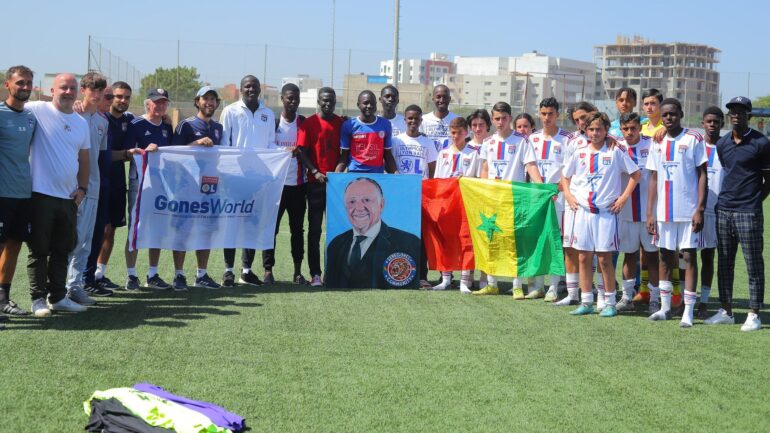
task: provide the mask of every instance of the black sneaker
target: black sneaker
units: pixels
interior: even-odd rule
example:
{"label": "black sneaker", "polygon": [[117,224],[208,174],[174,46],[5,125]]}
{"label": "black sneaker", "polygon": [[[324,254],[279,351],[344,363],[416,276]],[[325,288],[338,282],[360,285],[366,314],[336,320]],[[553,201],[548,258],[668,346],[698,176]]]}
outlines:
{"label": "black sneaker", "polygon": [[208,276],[208,274],[204,274],[202,277],[196,278],[195,283],[196,287],[204,288],[209,289],[215,290],[220,288],[221,286]]}
{"label": "black sneaker", "polygon": [[125,289],[129,291],[136,291],[140,290],[141,286],[139,278],[137,276],[129,275],[126,282]]}
{"label": "black sneaker", "polygon": [[157,274],[151,278],[148,275],[147,280],[147,287],[157,290],[167,290],[172,287],[167,283]]}
{"label": "black sneaker", "polygon": [[300,274],[298,274],[294,276],[293,279],[294,284],[302,285],[306,285],[310,283]]}
{"label": "black sneaker", "polygon": [[260,286],[264,283],[251,271],[247,273],[241,273],[239,280],[239,283],[254,286]]}
{"label": "black sneaker", "polygon": [[0,312],[8,315],[23,316],[29,315],[29,312],[21,308],[13,301],[10,300],[5,304],[0,305]]}
{"label": "black sneaker", "polygon": [[187,281],[185,276],[181,274],[179,274],[175,276],[173,283],[173,287],[174,291],[182,292],[183,291],[187,291],[188,289]]}
{"label": "black sneaker", "polygon": [[265,273],[263,279],[263,284],[267,285],[271,285],[275,284],[275,280],[272,271],[265,271]]}
{"label": "black sneaker", "polygon": [[230,271],[226,271],[223,275],[223,281],[222,286],[225,287],[234,287],[235,285],[235,278],[234,273]]}
{"label": "black sneaker", "polygon": [[84,289],[89,295],[99,297],[108,297],[114,294],[113,290],[105,288],[96,282],[92,282],[85,285]]}
{"label": "black sneaker", "polygon": [[2,315],[0,315],[0,323],[8,322],[10,320],[8,316]]}
{"label": "black sneaker", "polygon": [[106,277],[103,277],[103,278],[96,280],[96,284],[105,289],[114,290],[120,289],[120,286],[119,286]]}

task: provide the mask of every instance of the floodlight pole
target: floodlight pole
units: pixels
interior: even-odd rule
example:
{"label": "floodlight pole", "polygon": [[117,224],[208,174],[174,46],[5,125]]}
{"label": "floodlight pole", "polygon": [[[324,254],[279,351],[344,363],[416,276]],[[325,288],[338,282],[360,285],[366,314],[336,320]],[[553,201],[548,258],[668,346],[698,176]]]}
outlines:
{"label": "floodlight pole", "polygon": [[395,0],[394,27],[394,45],[393,68],[393,85],[397,86],[399,82],[399,73],[398,69],[399,55],[399,26],[400,16],[399,12],[400,0]]}

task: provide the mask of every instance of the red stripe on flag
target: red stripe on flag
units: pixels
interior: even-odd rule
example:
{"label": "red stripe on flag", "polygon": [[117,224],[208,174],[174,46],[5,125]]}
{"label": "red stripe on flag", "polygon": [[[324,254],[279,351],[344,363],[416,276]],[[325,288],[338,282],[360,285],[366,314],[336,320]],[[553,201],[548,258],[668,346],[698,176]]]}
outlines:
{"label": "red stripe on flag", "polygon": [[458,178],[430,179],[423,181],[422,192],[422,237],[430,269],[442,271],[466,270],[475,268],[472,241],[462,199]]}

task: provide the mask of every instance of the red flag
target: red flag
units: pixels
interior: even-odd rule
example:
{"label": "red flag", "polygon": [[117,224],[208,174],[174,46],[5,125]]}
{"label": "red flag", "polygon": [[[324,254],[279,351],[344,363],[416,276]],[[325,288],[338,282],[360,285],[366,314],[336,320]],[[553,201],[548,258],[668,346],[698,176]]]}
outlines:
{"label": "red flag", "polygon": [[422,190],[422,238],[424,243],[430,269],[442,271],[473,270],[475,268],[472,242],[457,177],[448,179],[431,179],[423,181]]}

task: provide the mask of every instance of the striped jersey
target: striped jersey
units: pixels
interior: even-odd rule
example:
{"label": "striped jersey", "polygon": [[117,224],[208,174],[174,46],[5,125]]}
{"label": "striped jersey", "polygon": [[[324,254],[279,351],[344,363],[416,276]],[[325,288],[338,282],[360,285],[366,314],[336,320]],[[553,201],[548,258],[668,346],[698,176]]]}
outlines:
{"label": "striped jersey", "polygon": [[[589,145],[590,141],[582,131],[578,130],[568,136],[567,143],[562,155],[563,159],[561,173],[564,177],[564,165],[570,160],[572,156],[578,149],[582,149]],[[575,196],[585,180],[573,178],[570,182],[570,190]]]}
{"label": "striped jersey", "polygon": [[[545,183],[558,184],[561,178],[561,171],[563,164],[563,158],[567,143],[571,139],[571,134],[559,128],[557,132],[553,137],[546,140],[545,134],[542,130],[532,133],[528,138],[533,147],[539,171]],[[559,193],[555,206],[557,211],[563,211],[564,205],[562,193]]]}
{"label": "striped jersey", "polygon": [[480,158],[478,148],[466,145],[463,149],[458,151],[453,145],[440,151],[437,158],[434,178],[449,178],[462,176],[477,177],[480,165]]}
{"label": "striped jersey", "polygon": [[504,139],[496,133],[490,138],[484,142],[480,150],[480,159],[487,162],[488,172],[487,178],[502,180],[522,182],[526,181],[526,165],[530,163],[536,163],[536,158],[530,142],[525,135],[520,134],[516,132],[512,132],[509,136]]}
{"label": "striped jersey", "polygon": [[580,206],[592,213],[599,213],[607,210],[623,192],[622,185],[622,174],[631,174],[638,171],[638,167],[629,157],[625,148],[617,145],[610,150],[605,142],[598,151],[591,145],[577,150],[565,164],[564,171],[564,176],[578,181],[575,195]]}
{"label": "striped jersey", "polygon": [[704,142],[707,160],[708,195],[705,212],[706,214],[715,215],[715,208],[721,187],[723,176],[723,172],[721,163],[717,154],[717,150],[716,145],[711,145]]}
{"label": "striped jersey", "polygon": [[698,198],[698,176],[696,168],[707,163],[707,157],[703,137],[698,132],[684,128],[677,137],[671,137],[667,134],[661,143],[654,142],[647,163],[647,169],[658,172],[657,181],[657,221],[663,221],[686,222],[691,220],[696,209]]}
{"label": "striped jersey", "polygon": [[[620,216],[622,221],[627,221],[640,222],[646,220],[648,188],[650,172],[646,168],[647,161],[652,141],[650,137],[642,135],[640,141],[634,145],[630,145],[623,139],[619,140],[618,144],[624,147],[628,155],[641,171],[641,175],[638,183],[629,199],[622,210]],[[622,189],[625,190],[630,177],[627,175],[623,175]]]}

